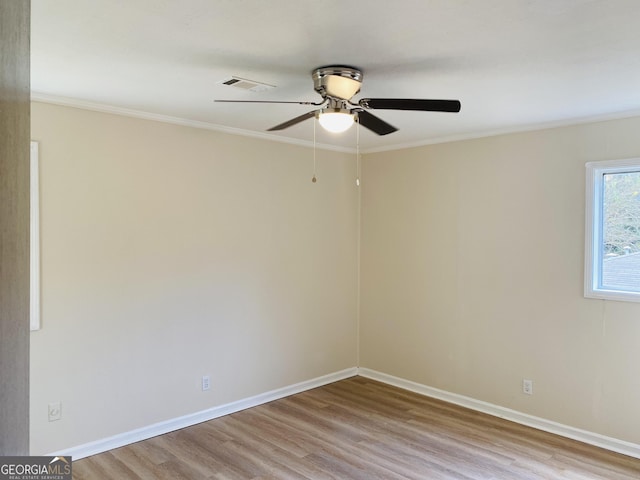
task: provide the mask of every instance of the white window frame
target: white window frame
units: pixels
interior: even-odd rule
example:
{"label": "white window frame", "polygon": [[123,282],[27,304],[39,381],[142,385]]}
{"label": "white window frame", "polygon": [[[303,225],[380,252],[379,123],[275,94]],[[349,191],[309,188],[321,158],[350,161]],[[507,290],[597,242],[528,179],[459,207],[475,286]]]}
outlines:
{"label": "white window frame", "polygon": [[585,250],[585,274],[584,297],[625,301],[640,302],[640,292],[607,289],[602,287],[600,280],[602,278],[603,244],[603,198],[604,174],[640,172],[640,158],[627,159],[592,162],[586,164]]}

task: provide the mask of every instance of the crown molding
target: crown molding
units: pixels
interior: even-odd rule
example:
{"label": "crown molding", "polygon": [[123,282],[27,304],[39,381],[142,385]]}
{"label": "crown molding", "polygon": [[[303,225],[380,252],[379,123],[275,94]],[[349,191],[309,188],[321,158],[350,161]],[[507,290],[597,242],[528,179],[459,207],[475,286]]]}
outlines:
{"label": "crown molding", "polygon": [[640,109],[630,110],[606,114],[575,118],[570,118],[558,121],[536,123],[483,131],[465,133],[447,136],[437,137],[415,142],[410,142],[379,147],[370,148],[362,151],[363,154],[375,153],[421,147],[430,145],[463,141],[519,133],[524,133],[571,126],[617,120],[636,117],[640,117]]}
{"label": "crown molding", "polygon": [[[206,122],[137,110],[81,100],[68,97],[57,96],[31,91],[31,101],[70,107],[99,112],[124,116],[195,128],[209,130],[228,134],[241,136],[311,148],[315,147],[313,142],[274,135],[266,133],[252,131]],[[326,144],[316,143],[316,149],[335,151],[345,153],[355,153],[355,149]]]}
{"label": "crown molding", "polygon": [[[242,129],[206,122],[137,110],[81,100],[73,98],[51,95],[38,92],[31,92],[31,100],[34,101],[95,111],[172,124],[271,141],[305,147],[313,148],[313,142]],[[432,138],[414,142],[400,143],[377,147],[361,149],[361,154],[366,154],[415,148],[437,144],[447,143],[491,137],[517,133],[521,133],[600,122],[636,117],[640,117],[640,109],[576,118],[570,118],[558,121],[528,124],[498,129],[465,133]],[[327,144],[316,143],[316,148],[326,150],[352,154],[356,154],[356,149]]]}

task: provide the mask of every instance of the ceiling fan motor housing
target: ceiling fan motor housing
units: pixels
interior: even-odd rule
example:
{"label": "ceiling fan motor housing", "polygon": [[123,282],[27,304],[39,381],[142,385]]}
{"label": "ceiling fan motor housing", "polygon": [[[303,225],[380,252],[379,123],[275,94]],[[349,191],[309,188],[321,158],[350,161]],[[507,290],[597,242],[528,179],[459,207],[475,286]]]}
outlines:
{"label": "ceiling fan motor housing", "polygon": [[345,66],[329,66],[318,68],[312,72],[312,76],[314,83],[314,89],[324,98],[331,97],[336,99],[349,100],[360,91],[363,76],[361,71],[357,68]]}

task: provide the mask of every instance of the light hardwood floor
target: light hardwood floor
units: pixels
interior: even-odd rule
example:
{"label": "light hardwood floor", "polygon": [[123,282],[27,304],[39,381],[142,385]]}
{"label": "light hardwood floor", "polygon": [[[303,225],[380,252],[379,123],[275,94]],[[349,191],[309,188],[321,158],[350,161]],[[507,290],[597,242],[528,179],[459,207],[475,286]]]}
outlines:
{"label": "light hardwood floor", "polygon": [[231,479],[309,479],[370,480],[418,479],[531,480],[535,479],[604,480],[640,480],[640,460],[617,454],[376,382],[362,377],[355,377],[174,432],[77,461],[73,463],[74,480],[111,479]]}

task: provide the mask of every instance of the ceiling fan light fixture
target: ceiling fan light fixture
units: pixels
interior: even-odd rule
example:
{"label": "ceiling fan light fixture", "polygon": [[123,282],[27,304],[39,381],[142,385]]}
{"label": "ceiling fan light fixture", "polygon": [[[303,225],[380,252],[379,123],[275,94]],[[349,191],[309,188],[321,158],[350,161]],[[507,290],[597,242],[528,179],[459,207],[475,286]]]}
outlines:
{"label": "ceiling fan light fixture", "polygon": [[338,109],[323,109],[318,115],[318,120],[321,126],[326,130],[332,133],[341,133],[349,129],[354,123],[354,114],[346,109]]}

